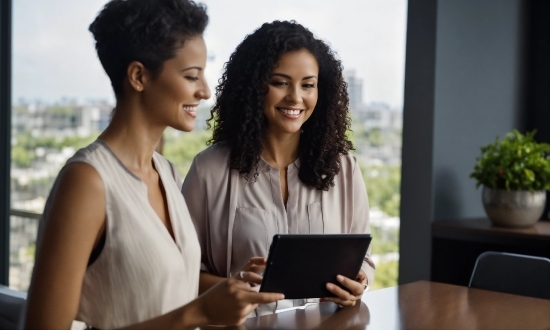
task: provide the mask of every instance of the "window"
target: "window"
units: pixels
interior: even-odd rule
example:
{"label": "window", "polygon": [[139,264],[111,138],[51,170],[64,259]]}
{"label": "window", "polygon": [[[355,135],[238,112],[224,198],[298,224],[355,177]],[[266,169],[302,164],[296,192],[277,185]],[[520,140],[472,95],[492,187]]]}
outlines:
{"label": "window", "polygon": [[[61,167],[76,150],[92,142],[107,125],[114,101],[109,81],[96,57],[92,37],[87,28],[106,1],[98,0],[83,2],[68,0],[53,0],[45,2],[30,0],[13,0],[13,44],[11,136],[11,205],[10,287],[27,290],[34,261],[34,246],[39,218],[52,185]],[[341,0],[336,7],[333,1],[282,0],[275,4],[246,0],[239,0],[239,5],[223,0],[206,0],[211,21],[205,35],[208,51],[207,78],[212,90],[215,86],[224,63],[242,38],[265,22],[277,19],[294,19],[309,28],[319,37],[328,41],[339,55],[346,70],[353,120],[353,139],[356,149],[355,154],[361,164],[370,199],[372,228],[375,238],[373,251],[378,270],[373,288],[396,285],[398,256],[400,159],[406,22],[406,0],[365,1]],[[212,101],[203,102],[197,121],[197,129],[190,134],[167,130],[162,148],[165,156],[174,162],[184,176],[195,154],[204,148],[209,135],[205,124]]]}

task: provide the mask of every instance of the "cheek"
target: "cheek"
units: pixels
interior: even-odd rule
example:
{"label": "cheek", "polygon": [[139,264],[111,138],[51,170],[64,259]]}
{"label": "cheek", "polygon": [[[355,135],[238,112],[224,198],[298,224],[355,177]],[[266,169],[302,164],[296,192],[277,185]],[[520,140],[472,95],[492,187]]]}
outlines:
{"label": "cheek", "polygon": [[308,109],[309,107],[312,111],[314,109],[318,101],[318,94],[317,92],[315,93],[311,93],[313,94],[309,96],[307,100],[308,104],[307,103]]}
{"label": "cheek", "polygon": [[276,93],[271,90],[265,95],[264,102],[264,108],[267,110],[273,107],[274,107],[277,102],[277,100]]}

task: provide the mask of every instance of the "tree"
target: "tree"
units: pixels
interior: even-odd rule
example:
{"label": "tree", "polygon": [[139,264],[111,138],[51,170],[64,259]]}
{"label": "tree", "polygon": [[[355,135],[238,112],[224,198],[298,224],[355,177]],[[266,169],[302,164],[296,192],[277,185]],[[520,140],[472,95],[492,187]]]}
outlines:
{"label": "tree", "polygon": [[206,131],[196,131],[180,133],[169,128],[165,133],[164,138],[163,155],[173,163],[178,169],[182,177],[185,177],[195,156],[207,147],[206,142],[210,137],[210,133]]}

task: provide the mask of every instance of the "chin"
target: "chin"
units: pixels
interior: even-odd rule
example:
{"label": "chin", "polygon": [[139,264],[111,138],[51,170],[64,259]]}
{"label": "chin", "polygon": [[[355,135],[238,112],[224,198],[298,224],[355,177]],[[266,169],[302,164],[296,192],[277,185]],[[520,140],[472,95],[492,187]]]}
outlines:
{"label": "chin", "polygon": [[186,124],[181,124],[173,126],[171,127],[177,130],[185,132],[189,132],[193,131],[195,127],[194,123],[192,124],[184,123]]}
{"label": "chin", "polygon": [[284,131],[289,134],[294,134],[299,133],[301,132],[301,128],[303,127],[299,126],[297,127],[288,127],[283,130]]}

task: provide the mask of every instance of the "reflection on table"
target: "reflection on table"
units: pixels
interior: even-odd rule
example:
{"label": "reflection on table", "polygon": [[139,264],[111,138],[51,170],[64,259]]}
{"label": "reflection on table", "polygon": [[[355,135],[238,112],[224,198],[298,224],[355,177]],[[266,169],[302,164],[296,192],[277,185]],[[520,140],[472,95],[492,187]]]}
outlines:
{"label": "reflection on table", "polygon": [[550,300],[527,297],[427,281],[421,281],[365,293],[360,304],[350,308],[339,309],[335,304],[327,302],[301,309],[249,319],[241,326],[232,329],[401,329],[405,328],[430,329],[550,329]]}

